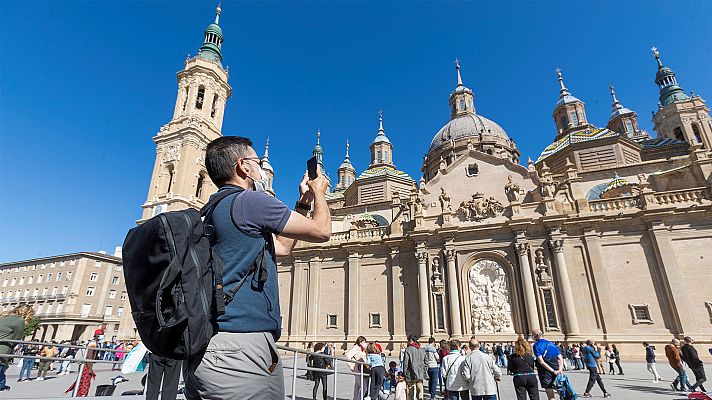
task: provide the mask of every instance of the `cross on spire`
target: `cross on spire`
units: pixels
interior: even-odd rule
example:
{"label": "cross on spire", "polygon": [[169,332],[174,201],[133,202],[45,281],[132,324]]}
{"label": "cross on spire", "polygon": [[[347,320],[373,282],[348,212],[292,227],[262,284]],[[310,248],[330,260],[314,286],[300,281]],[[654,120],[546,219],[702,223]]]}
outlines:
{"label": "cross on spire", "polygon": [[656,48],[658,47],[653,46],[651,49],[652,52],[657,62],[659,67],[661,67],[663,66],[662,62],[660,58],[660,54],[658,49]]}
{"label": "cross on spire", "polygon": [[457,57],[454,62],[456,66],[457,76],[457,82],[458,86],[462,86],[463,85],[461,76],[460,71],[460,61]]}
{"label": "cross on spire", "polygon": [[216,15],[214,23],[217,24],[219,23],[219,19],[221,12],[221,2],[220,0],[216,9]]}
{"label": "cross on spire", "polygon": [[609,87],[612,98],[614,111],[616,109],[622,108],[622,107],[616,96],[613,85],[609,83]]}
{"label": "cross on spire", "polygon": [[570,94],[565,86],[564,82],[563,81],[562,71],[558,66],[555,70],[557,74],[558,79],[560,86],[560,97],[562,97]]}
{"label": "cross on spire", "polygon": [[383,132],[384,131],[383,126],[383,119],[382,117],[383,113],[381,108],[379,111],[379,132]]}

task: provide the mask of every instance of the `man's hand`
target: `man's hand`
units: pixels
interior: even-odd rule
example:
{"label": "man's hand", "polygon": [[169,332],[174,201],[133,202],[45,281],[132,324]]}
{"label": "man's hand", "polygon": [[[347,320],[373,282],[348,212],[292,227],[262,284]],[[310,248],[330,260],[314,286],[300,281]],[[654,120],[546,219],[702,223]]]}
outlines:
{"label": "man's hand", "polygon": [[317,172],[317,177],[312,180],[308,180],[306,184],[307,184],[310,192],[316,197],[323,197],[328,189],[328,182],[326,178],[319,169]]}
{"label": "man's hand", "polygon": [[310,189],[307,183],[309,180],[307,171],[305,171],[304,175],[299,185],[299,202],[309,204],[313,201],[313,194]]}
{"label": "man's hand", "polygon": [[559,369],[553,372],[555,373],[553,374],[558,375],[562,374],[563,371],[561,370],[563,369]]}

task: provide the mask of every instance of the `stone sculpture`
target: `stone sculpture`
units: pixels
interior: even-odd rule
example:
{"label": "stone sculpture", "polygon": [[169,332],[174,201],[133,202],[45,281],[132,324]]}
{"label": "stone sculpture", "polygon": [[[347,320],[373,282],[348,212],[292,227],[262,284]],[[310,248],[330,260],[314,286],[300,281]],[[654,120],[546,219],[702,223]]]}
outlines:
{"label": "stone sculpture", "polygon": [[514,333],[512,318],[509,291],[505,270],[501,264],[493,260],[486,259],[477,261],[470,270],[468,276],[471,300],[472,328],[474,334]]}
{"label": "stone sculpture", "polygon": [[449,195],[446,192],[444,188],[441,188],[441,193],[439,197],[440,204],[442,212],[451,212],[452,210],[451,203],[451,199]]}
{"label": "stone sculpture", "polygon": [[514,181],[511,175],[508,175],[508,182],[505,186],[504,189],[508,199],[511,202],[517,202],[520,200],[522,191],[520,186]]}
{"label": "stone sculpture", "polygon": [[472,195],[472,200],[465,202],[463,201],[460,205],[458,212],[464,216],[465,220],[472,221],[479,221],[488,218],[494,217],[501,214],[503,212],[504,208],[501,203],[492,197],[488,199],[481,193],[478,192]]}

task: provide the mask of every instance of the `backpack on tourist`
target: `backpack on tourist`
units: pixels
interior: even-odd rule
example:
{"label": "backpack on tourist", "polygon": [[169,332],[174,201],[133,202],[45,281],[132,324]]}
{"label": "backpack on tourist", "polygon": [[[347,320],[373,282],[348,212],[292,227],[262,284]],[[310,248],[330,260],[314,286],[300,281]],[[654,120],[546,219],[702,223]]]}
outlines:
{"label": "backpack on tourist", "polygon": [[[202,218],[210,213],[221,199],[244,190],[237,188],[219,192],[199,211],[191,208],[178,211],[164,212],[129,230],[123,245],[123,265],[125,281],[133,318],[142,341],[153,354],[174,359],[186,359],[206,348],[210,340],[217,332],[217,317],[224,314],[225,305],[229,303],[250,273],[227,292],[223,291],[222,281],[223,263],[212,250],[210,236],[213,232],[212,225],[204,224]],[[253,271],[257,266],[255,261],[252,267]]]}

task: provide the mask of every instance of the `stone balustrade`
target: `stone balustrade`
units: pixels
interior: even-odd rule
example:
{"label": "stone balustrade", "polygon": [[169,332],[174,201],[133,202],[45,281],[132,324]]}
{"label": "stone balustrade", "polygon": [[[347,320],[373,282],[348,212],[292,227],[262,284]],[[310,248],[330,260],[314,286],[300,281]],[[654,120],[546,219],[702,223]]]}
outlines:
{"label": "stone balustrade", "polygon": [[381,227],[376,227],[343,232],[333,232],[330,239],[330,242],[346,242],[356,240],[366,239],[367,240],[373,238],[380,239],[388,234],[388,227],[385,226]]}
{"label": "stone balustrade", "polygon": [[689,203],[702,204],[707,200],[711,199],[707,188],[695,188],[691,189],[668,191],[662,192],[646,193],[633,197],[621,197],[608,199],[592,200],[589,201],[589,208],[591,212],[611,212],[631,210],[635,211],[652,207],[676,205],[689,205]]}
{"label": "stone balustrade", "polygon": [[637,197],[621,197],[617,198],[596,200],[589,201],[590,212],[600,212],[619,211],[631,209],[640,209],[641,200]]}
{"label": "stone balustrade", "polygon": [[695,189],[681,190],[662,192],[654,193],[654,202],[659,205],[668,205],[682,203],[688,203],[692,202],[700,204],[708,197],[706,188],[697,188]]}

